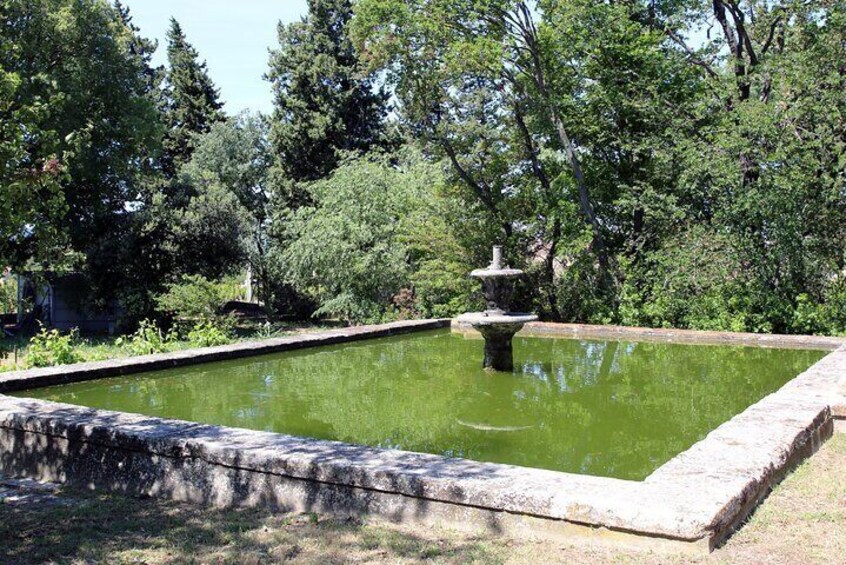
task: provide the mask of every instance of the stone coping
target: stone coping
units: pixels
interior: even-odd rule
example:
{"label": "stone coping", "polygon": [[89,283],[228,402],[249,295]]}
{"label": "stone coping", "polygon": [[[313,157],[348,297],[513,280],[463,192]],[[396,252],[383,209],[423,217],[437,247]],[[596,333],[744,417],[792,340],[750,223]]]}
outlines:
{"label": "stone coping", "polygon": [[[193,462],[247,474],[277,477],[361,493],[391,495],[405,501],[430,501],[452,506],[535,518],[555,524],[567,524],[682,542],[713,550],[795,464],[815,451],[833,431],[832,406],[846,407],[846,346],[842,346],[781,388],[712,431],[707,437],[672,459],[641,482],[566,473],[301,438],[287,435],[197,424],[0,395],[0,431],[35,438],[33,446],[60,440],[69,445],[97,446],[115,452],[142,454],[158,465]],[[5,451],[0,449],[0,470],[16,474],[38,475],[48,464],[41,459],[24,464],[23,443],[7,442]],[[238,504],[230,489],[221,487],[206,501],[217,504]],[[68,448],[39,452],[38,457],[52,457],[73,470]],[[379,327],[370,329],[368,335],[378,335]]]}
{"label": "stone coping", "polygon": [[360,326],[299,334],[263,340],[239,342],[222,346],[190,349],[164,353],[107,360],[0,373],[0,394],[55,385],[204,363],[341,343],[412,332],[449,327],[450,319],[402,321],[378,325]]}
{"label": "stone coping", "polygon": [[[542,322],[529,322],[522,331],[522,335],[577,338],[586,339],[602,339],[640,341],[654,341],[670,343],[678,343],[753,346],[757,347],[809,349],[832,351],[846,344],[846,337],[766,334],[689,330],[602,325],[569,324]],[[474,332],[471,326],[459,317],[453,320],[451,325],[454,331]]]}

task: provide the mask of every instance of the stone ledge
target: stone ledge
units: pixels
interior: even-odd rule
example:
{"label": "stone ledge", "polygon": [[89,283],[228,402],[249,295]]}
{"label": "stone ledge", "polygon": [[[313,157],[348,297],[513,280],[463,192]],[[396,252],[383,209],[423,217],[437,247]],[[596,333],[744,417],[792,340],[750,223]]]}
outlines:
{"label": "stone ledge", "polygon": [[[250,474],[270,475],[312,483],[399,495],[416,499],[571,522],[617,530],[647,532],[669,538],[693,541],[706,537],[701,523],[692,523],[672,505],[649,509],[647,504],[660,494],[655,487],[637,482],[440,457],[433,455],[379,449],[319,440],[118,413],[35,400],[0,396],[0,430],[13,437],[25,438],[0,440],[0,470],[17,475],[33,466],[32,457],[38,459],[38,472],[52,467],[53,480],[69,480],[64,468],[75,464],[65,459],[68,451],[49,447],[57,441],[89,450],[142,454],[151,461],[170,460],[169,465],[202,463]],[[225,483],[197,496],[204,502],[224,506],[241,503],[235,490]],[[154,491],[175,489],[158,483],[149,487]],[[190,489],[190,485],[180,485],[178,489]]]}
{"label": "stone ledge", "polygon": [[[220,506],[269,503],[285,507],[301,507],[303,502],[295,498],[279,497],[262,485],[271,477],[306,484],[309,491],[328,489],[354,508],[370,496],[389,497],[393,509],[436,503],[542,519],[697,544],[713,547],[749,509],[745,502],[755,499],[778,478],[776,472],[795,462],[794,453],[819,444],[820,429],[831,422],[826,409],[812,417],[811,409],[782,425],[768,421],[765,432],[752,439],[734,437],[729,430],[739,433],[749,424],[757,425],[771,412],[769,406],[758,407],[755,417],[738,418],[717,429],[705,440],[665,465],[643,482],[571,474],[345,444],[97,410],[36,400],[0,396],[0,471],[44,480],[76,482],[138,494],[162,496]],[[757,446],[747,461],[748,445]],[[245,494],[242,482],[251,485]],[[364,504],[368,512],[380,512]],[[811,416],[811,424],[801,421]]]}
{"label": "stone ledge", "polygon": [[152,496],[221,507],[242,506],[263,506],[287,512],[316,512],[342,516],[368,517],[387,521],[446,526],[472,532],[485,531],[524,538],[549,538],[573,541],[588,540],[592,543],[619,542],[651,550],[662,549],[704,552],[708,541],[645,537],[621,530],[610,529],[469,505],[445,502],[421,496],[298,478],[292,476],[218,464],[196,457],[171,457],[125,448],[108,446],[8,428],[0,426],[0,469],[10,475],[37,477],[41,480],[76,484],[84,488],[109,490],[139,496]]}
{"label": "stone ledge", "polygon": [[[689,330],[600,325],[570,324],[543,322],[529,322],[522,331],[521,335],[599,339],[642,341],[656,341],[670,343],[678,343],[728,345],[744,345],[760,347],[783,348],[814,349],[832,351],[846,346],[846,338],[822,336],[764,334]],[[464,332],[474,332],[469,325],[454,319],[451,326],[454,330]]]}
{"label": "stone ledge", "polygon": [[25,370],[0,374],[0,394],[66,383],[97,379],[210,362],[219,361],[341,343],[418,331],[450,327],[450,319],[403,321],[379,325],[361,326],[295,335],[258,341],[240,342],[222,346],[190,349],[166,353]]}
{"label": "stone ledge", "polygon": [[[841,347],[778,390],[711,432],[705,439],[678,455],[641,482],[580,475],[403,452],[92,409],[0,395],[0,471],[8,474],[223,506],[260,504],[288,509],[369,514],[389,519],[422,523],[445,521],[455,526],[476,526],[494,531],[601,537],[643,542],[649,546],[707,550],[719,544],[794,465],[815,451],[834,429],[830,406],[843,402],[843,385],[846,381],[846,347]],[[331,340],[340,339],[336,332],[326,332]],[[426,328],[419,324],[402,328]]]}

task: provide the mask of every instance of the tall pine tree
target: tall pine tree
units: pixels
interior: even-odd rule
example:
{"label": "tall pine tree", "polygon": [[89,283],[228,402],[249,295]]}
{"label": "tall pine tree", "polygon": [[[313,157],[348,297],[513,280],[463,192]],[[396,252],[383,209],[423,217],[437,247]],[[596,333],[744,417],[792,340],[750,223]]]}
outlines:
{"label": "tall pine tree", "polygon": [[130,53],[137,58],[143,69],[143,73],[147,80],[147,92],[161,104],[161,84],[165,75],[165,70],[163,66],[153,66],[152,61],[153,56],[158,47],[158,41],[142,37],[140,28],[135,25],[130,9],[119,0],[115,0],[114,7],[120,20],[131,35],[128,47]]}
{"label": "tall pine tree", "polygon": [[387,111],[387,93],[375,88],[373,77],[362,74],[357,52],[348,36],[347,26],[352,16],[352,0],[308,0],[309,12],[301,21],[278,27],[279,48],[271,52],[270,68],[266,78],[272,83],[275,107],[272,121],[271,138],[277,162],[275,175],[288,207],[297,207],[307,201],[306,193],[297,185],[325,177],[337,166],[340,151],[364,151],[385,143],[385,118]]}
{"label": "tall pine tree", "polygon": [[171,17],[171,26],[167,33],[167,53],[169,65],[165,94],[166,100],[165,118],[168,130],[163,143],[162,169],[167,178],[173,178],[180,167],[190,159],[194,149],[194,134],[207,133],[214,122],[221,121],[226,118],[221,110],[223,105],[219,99],[219,92],[208,75],[206,63],[199,61],[197,51],[187,41],[180,24]]}

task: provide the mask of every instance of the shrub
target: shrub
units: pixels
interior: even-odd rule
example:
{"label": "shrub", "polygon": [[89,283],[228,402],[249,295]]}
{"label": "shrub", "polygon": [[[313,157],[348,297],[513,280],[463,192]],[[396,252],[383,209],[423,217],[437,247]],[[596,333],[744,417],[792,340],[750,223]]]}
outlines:
{"label": "shrub", "polygon": [[78,330],[74,329],[66,334],[62,334],[56,329],[48,330],[42,327],[39,332],[30,339],[27,351],[27,365],[33,367],[43,367],[76,363],[83,360],[83,356],[78,350],[79,341]]}
{"label": "shrub", "polygon": [[178,319],[208,321],[219,319],[219,310],[226,302],[238,298],[241,294],[240,281],[234,278],[229,278],[218,281],[212,281],[200,275],[185,275],[179,283],[167,285],[167,292],[157,297],[157,304],[160,309],[174,314]]}
{"label": "shrub", "polygon": [[807,294],[802,294],[797,297],[792,323],[791,330],[798,333],[809,334],[846,335],[846,280],[839,278],[832,281],[831,287],[826,289],[821,300],[816,300]]}
{"label": "shrub", "polygon": [[773,332],[773,320],[778,318],[782,307],[774,293],[764,290],[758,281],[750,275],[736,249],[725,235],[697,226],[682,233],[665,247],[644,256],[637,265],[628,266],[628,277],[622,289],[620,310],[622,323],[626,325],[642,325],[652,327],[672,327],[714,331]]}
{"label": "shrub", "polygon": [[191,345],[198,347],[208,347],[224,345],[231,341],[228,328],[212,321],[201,321],[195,325],[188,333],[188,340]]}
{"label": "shrub", "polygon": [[18,291],[17,284],[17,280],[14,276],[7,279],[0,277],[0,314],[6,314],[15,313],[17,310],[17,295]]}
{"label": "shrub", "polygon": [[176,333],[172,331],[165,334],[154,322],[147,320],[143,320],[140,324],[136,332],[125,338],[118,338],[115,343],[119,346],[123,346],[133,355],[141,355],[165,352],[170,349],[171,345],[178,340]]}
{"label": "shrub", "polygon": [[287,333],[284,326],[275,325],[266,321],[257,328],[253,337],[256,339],[263,340],[281,337]]}

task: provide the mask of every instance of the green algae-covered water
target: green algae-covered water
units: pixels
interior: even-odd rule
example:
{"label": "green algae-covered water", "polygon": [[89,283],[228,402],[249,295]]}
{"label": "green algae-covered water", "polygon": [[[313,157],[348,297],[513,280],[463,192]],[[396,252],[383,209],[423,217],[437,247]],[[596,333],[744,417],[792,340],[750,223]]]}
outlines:
{"label": "green algae-covered water", "polygon": [[444,330],[420,333],[39,389],[19,395],[112,410],[450,456],[627,479],[642,479],[720,424],[779,387],[825,355],[818,351],[521,337],[514,338],[515,372],[490,374],[481,368],[483,342]]}

